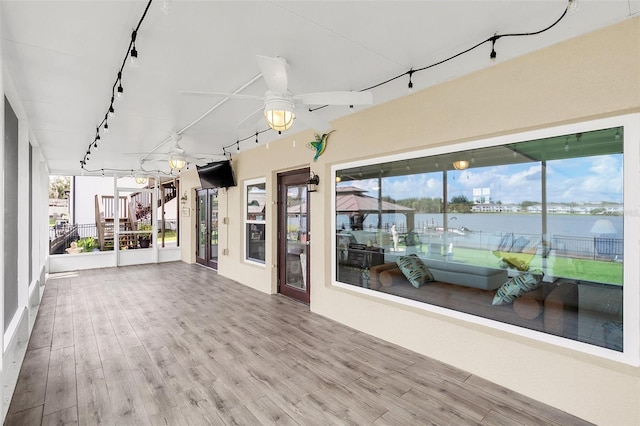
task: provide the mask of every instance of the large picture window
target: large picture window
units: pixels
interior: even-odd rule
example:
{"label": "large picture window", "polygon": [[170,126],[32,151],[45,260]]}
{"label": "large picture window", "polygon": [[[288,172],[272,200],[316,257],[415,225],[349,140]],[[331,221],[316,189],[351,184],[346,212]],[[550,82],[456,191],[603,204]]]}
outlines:
{"label": "large picture window", "polygon": [[246,259],[252,261],[264,264],[265,260],[265,241],[266,219],[266,179],[256,179],[245,182],[245,207],[246,211],[245,216],[246,252]]}
{"label": "large picture window", "polygon": [[625,256],[624,231],[625,221],[623,171],[625,127],[617,126],[538,139],[475,147],[455,152],[443,152],[415,157],[405,156],[382,162],[364,162],[335,167],[335,282],[399,298],[407,299],[620,352],[625,348],[623,304]]}

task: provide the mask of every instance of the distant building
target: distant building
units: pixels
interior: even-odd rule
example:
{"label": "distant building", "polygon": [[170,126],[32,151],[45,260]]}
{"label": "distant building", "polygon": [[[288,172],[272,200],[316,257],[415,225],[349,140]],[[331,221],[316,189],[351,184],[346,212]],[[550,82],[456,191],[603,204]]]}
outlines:
{"label": "distant building", "polygon": [[[564,204],[551,203],[547,205],[547,213],[556,214],[567,214],[572,213],[572,207]],[[535,204],[527,207],[527,213],[542,213],[543,209],[541,204]]]}
{"label": "distant building", "polygon": [[473,203],[476,204],[491,204],[490,189],[489,187],[484,187],[486,188],[473,188]]}
{"label": "distant building", "polygon": [[501,204],[488,203],[484,204],[476,204],[471,208],[471,212],[492,213],[519,213],[522,209],[520,205],[514,204]]}
{"label": "distant building", "polygon": [[[596,214],[615,215],[622,214],[624,209],[623,205],[619,204],[612,204],[596,203],[582,204],[575,206],[570,206],[565,204],[551,203],[547,205],[547,213],[554,214]],[[536,204],[527,207],[526,211],[529,213],[542,213],[542,204]]]}

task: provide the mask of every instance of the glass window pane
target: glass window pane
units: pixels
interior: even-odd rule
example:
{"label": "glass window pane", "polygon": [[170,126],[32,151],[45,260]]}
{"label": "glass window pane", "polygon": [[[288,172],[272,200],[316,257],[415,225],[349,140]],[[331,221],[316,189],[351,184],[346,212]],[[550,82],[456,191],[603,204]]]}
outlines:
{"label": "glass window pane", "polygon": [[266,207],[266,181],[263,179],[257,182],[252,181],[245,184],[245,204],[246,208],[245,223],[245,245],[246,259],[264,264],[266,255],[265,250]]}
{"label": "glass window pane", "polygon": [[623,232],[623,128],[601,130],[384,163],[372,164],[338,170],[335,194],[337,281],[583,342],[622,351]]}
{"label": "glass window pane", "polygon": [[246,225],[247,227],[246,233],[247,237],[247,259],[256,260],[263,262],[265,261],[265,224],[257,223],[251,223]]}
{"label": "glass window pane", "polygon": [[259,183],[246,186],[246,200],[247,212],[246,216],[247,220],[256,220],[263,221],[267,219],[265,215],[266,211],[265,207],[266,187],[266,183]]}

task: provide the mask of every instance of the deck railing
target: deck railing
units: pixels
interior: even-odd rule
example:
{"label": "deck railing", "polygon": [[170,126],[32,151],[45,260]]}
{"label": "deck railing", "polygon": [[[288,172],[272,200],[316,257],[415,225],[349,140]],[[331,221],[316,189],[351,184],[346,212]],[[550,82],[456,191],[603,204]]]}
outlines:
{"label": "deck railing", "polygon": [[[400,245],[415,246],[425,250],[429,246],[436,247],[451,243],[456,247],[493,251],[499,249],[504,238],[509,234],[515,239],[521,238],[529,244],[529,248],[536,248],[536,254],[540,256],[554,256],[587,259],[621,261],[624,255],[624,240],[619,238],[595,236],[589,237],[558,235],[550,235],[547,242],[543,246],[541,234],[519,234],[507,233],[475,232],[462,228],[451,228],[445,235],[442,229],[436,229],[430,228],[407,232],[405,224],[399,224],[396,228]],[[362,230],[339,230],[338,234],[344,236],[352,233],[360,243],[365,243],[370,240],[381,246],[390,246],[392,242],[390,227],[380,230],[373,228],[366,228]],[[518,251],[517,246],[512,249]]]}
{"label": "deck railing", "polygon": [[[104,219],[112,219],[115,217],[115,213],[114,196],[105,195],[99,196],[95,195],[100,201],[97,207],[99,207],[99,211],[103,214]],[[129,217],[129,212],[127,198],[126,196],[120,196],[119,199],[119,218],[125,218]]]}
{"label": "deck railing", "polygon": [[49,232],[50,254],[64,254],[67,248],[71,247],[71,243],[87,237],[97,238],[97,228],[95,224],[58,224],[49,228]]}

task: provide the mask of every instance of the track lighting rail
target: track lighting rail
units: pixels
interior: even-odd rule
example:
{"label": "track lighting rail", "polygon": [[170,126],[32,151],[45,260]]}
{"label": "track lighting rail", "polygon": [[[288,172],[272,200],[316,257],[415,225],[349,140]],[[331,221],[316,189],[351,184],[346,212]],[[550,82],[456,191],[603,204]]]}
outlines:
{"label": "track lighting rail", "polygon": [[[576,9],[578,0],[567,0],[567,4],[563,12],[554,22],[542,29],[536,31],[500,34],[496,33],[466,49],[444,59],[420,68],[412,68],[407,71],[360,90],[367,91],[383,86],[408,75],[408,89],[413,89],[413,79],[414,74],[425,71],[450,61],[474,50],[486,44],[491,43],[491,51],[488,58],[493,61],[497,58],[496,45],[497,41],[504,38],[517,37],[525,37],[538,35],[550,30],[560,23],[570,12]],[[100,139],[99,131],[102,126],[103,131],[108,130],[108,118],[114,114],[113,100],[124,95],[124,89],[122,85],[122,75],[127,59],[131,56],[137,59],[138,53],[135,44],[139,29],[153,0],[149,0],[136,28],[133,30],[128,49],[112,88],[112,95],[108,110],[96,129],[96,135],[94,139],[89,145],[83,159],[79,162],[84,170],[90,156],[92,147],[96,150]],[[255,139],[258,144],[258,136],[272,129],[267,128],[256,132],[244,138],[238,139],[234,142],[223,147],[223,155],[231,157],[231,148],[236,147],[236,151],[240,151],[240,143]],[[177,133],[181,133],[198,122],[227,100],[228,98],[221,101]],[[151,151],[151,154],[171,139],[168,138]],[[329,105],[325,105],[309,109],[310,113],[326,107]],[[259,78],[259,74],[251,80],[247,85]],[[108,169],[114,172],[123,172],[123,170]],[[107,169],[99,169],[98,171]]]}

